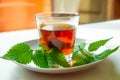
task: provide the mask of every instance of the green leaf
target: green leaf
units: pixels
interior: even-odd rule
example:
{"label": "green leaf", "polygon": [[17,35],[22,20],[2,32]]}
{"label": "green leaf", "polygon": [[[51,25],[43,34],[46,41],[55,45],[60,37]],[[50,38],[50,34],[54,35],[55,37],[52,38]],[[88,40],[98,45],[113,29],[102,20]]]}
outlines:
{"label": "green leaf", "polygon": [[75,46],[73,52],[74,53],[81,51],[79,50],[79,46],[81,49],[84,49],[86,45],[86,43],[85,42],[81,42],[81,43]]}
{"label": "green leaf", "polygon": [[30,63],[32,59],[32,50],[28,50],[30,51],[27,51],[23,54],[19,55],[18,59],[17,57],[16,60],[18,62],[24,64]]}
{"label": "green leaf", "polygon": [[46,54],[49,54],[45,52],[42,52],[42,50],[36,50],[33,56],[33,60],[34,64],[35,64],[39,67],[44,68],[49,68],[47,61]]}
{"label": "green leaf", "polygon": [[79,52],[79,47],[77,46],[75,46],[73,52],[73,54]]}
{"label": "green leaf", "polygon": [[65,56],[61,53],[62,52],[55,48],[52,48],[49,53],[50,56],[55,62],[56,63],[61,66],[65,67],[69,67],[70,66],[65,58]]}
{"label": "green leaf", "polygon": [[40,50],[46,51],[45,50],[45,48],[43,44],[39,44],[39,46]]}
{"label": "green leaf", "polygon": [[113,49],[109,49],[104,51],[101,53],[97,55],[95,55],[95,56],[97,60],[104,59],[114,52],[118,50],[119,46],[117,46],[117,47]]}
{"label": "green leaf", "polygon": [[91,43],[88,48],[89,51],[95,51],[100,47],[104,45],[111,39],[113,38],[108,38],[110,39],[101,40]]}
{"label": "green leaf", "polygon": [[74,62],[73,66],[77,66],[89,63],[95,61],[95,57],[94,54],[91,53],[83,48],[80,47],[80,46],[75,47],[77,48],[78,47],[79,51],[75,51],[72,56],[73,61],[75,61],[75,64]]}
{"label": "green leaf", "polygon": [[31,50],[29,45],[24,43],[21,43],[17,44],[12,47],[11,46],[11,50],[10,48],[9,50],[5,55],[4,54],[2,58],[8,60],[13,60],[18,62],[24,64],[30,63],[32,59],[32,50]]}
{"label": "green leaf", "polygon": [[[27,64],[31,62],[33,59],[34,64],[38,66],[39,67],[43,68],[58,67],[58,65],[65,67],[70,67],[70,65],[65,58],[65,57],[62,53],[61,51],[56,48],[51,48],[49,52],[45,50],[44,46],[40,44],[39,46],[40,46],[39,50],[37,50],[33,51],[28,44],[22,43],[20,43],[15,45],[9,49],[7,53],[1,57],[0,58],[2,58],[6,60],[12,60],[22,64]],[[84,49],[86,47],[86,43],[84,42],[80,43],[80,44],[75,46],[74,49],[72,57],[72,60],[76,62],[71,66],[77,66],[93,62],[99,60],[106,58],[108,56],[114,52],[117,51],[120,46],[118,46],[113,49],[108,49],[97,55],[95,55],[90,51],[95,51],[101,47],[102,46],[106,44],[111,38],[107,39],[101,40],[91,43],[88,47],[88,50]]]}
{"label": "green leaf", "polygon": [[93,62],[95,59],[95,57],[93,53],[91,53],[88,51],[84,49],[81,49],[79,46],[79,51],[80,49],[81,54],[85,56],[87,60],[87,63]]}
{"label": "green leaf", "polygon": [[39,44],[40,50],[44,53],[45,53],[47,54],[45,54],[48,66],[51,67],[55,64],[55,61],[50,57],[50,53],[49,55],[48,52],[46,52],[46,50],[44,46],[45,45]]}
{"label": "green leaf", "polygon": [[86,45],[86,42],[83,42],[79,44],[79,47],[82,49],[84,49]]}
{"label": "green leaf", "polygon": [[72,57],[72,60],[76,62],[73,64],[73,66],[77,66],[82,65],[87,63],[87,58],[79,52],[75,53],[74,53]]}
{"label": "green leaf", "polygon": [[47,57],[48,66],[51,67],[55,64],[55,62],[52,58],[48,52]]}

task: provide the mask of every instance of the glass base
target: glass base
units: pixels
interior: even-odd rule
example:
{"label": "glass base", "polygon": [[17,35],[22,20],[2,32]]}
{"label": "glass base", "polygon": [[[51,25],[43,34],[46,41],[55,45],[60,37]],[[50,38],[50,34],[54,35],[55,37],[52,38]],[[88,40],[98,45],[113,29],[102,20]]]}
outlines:
{"label": "glass base", "polygon": [[72,54],[68,54],[70,55],[65,55],[65,57],[68,63],[71,64],[72,64]]}

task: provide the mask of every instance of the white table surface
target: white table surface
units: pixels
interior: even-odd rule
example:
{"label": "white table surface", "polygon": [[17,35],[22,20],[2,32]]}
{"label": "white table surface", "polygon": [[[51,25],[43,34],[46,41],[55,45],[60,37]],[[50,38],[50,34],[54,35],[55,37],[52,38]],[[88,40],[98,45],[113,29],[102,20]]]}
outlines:
{"label": "white table surface", "polygon": [[[93,67],[85,70],[71,73],[61,74],[47,74],[35,72],[30,71],[23,68],[10,61],[5,60],[1,59],[0,60],[0,80],[120,80],[120,48],[118,51],[111,55],[105,60],[99,63]],[[80,38],[87,40],[95,41],[100,39],[104,39],[112,37],[114,38],[109,42],[105,45],[109,48],[112,48],[118,45],[120,45],[120,20],[115,20],[113,21],[102,22],[89,24],[80,25],[78,29],[77,30],[77,37]],[[0,32],[0,56],[4,55],[9,48],[13,45],[17,43],[26,41],[33,40],[38,38],[37,30],[35,29],[29,29],[31,30],[26,30],[7,32]]]}

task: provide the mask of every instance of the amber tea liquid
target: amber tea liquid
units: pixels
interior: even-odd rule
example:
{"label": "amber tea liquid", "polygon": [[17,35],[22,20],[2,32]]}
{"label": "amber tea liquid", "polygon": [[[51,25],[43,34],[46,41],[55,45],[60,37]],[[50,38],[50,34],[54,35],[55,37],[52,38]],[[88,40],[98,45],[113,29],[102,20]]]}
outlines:
{"label": "amber tea liquid", "polygon": [[64,55],[68,55],[68,54],[72,53],[74,45],[75,39],[75,27],[71,25],[67,24],[54,24],[50,25],[45,25],[41,27],[40,32],[41,33],[40,38],[40,43],[43,44],[46,49],[46,50],[50,50],[52,48],[57,48],[62,51],[62,52]]}

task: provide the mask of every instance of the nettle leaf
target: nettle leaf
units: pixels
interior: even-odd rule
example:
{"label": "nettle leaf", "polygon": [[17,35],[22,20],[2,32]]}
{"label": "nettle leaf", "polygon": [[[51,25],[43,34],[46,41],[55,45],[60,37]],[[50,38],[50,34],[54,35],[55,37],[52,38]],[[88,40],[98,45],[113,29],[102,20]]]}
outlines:
{"label": "nettle leaf", "polygon": [[75,46],[73,51],[73,55],[77,53],[78,51],[79,53],[79,49],[78,45],[76,46]]}
{"label": "nettle leaf", "polygon": [[87,62],[89,63],[95,61],[95,57],[94,54],[89,52],[85,50],[82,50],[85,52],[82,52],[84,56],[85,55],[87,58]]}
{"label": "nettle leaf", "polygon": [[29,50],[24,53],[20,55],[19,56],[16,60],[18,62],[23,64],[27,64],[31,62],[32,58],[32,50]]}
{"label": "nettle leaf", "polygon": [[43,54],[45,55],[45,59],[47,60],[48,67],[52,67],[55,63],[55,61],[51,58],[50,54],[47,53],[49,52],[46,52],[45,47],[41,44],[39,44],[40,49],[42,53],[46,53],[47,54]]}
{"label": "nettle leaf", "polygon": [[46,54],[48,54],[46,52],[42,52],[42,50],[35,50],[35,53],[33,55],[33,60],[34,64],[38,66],[38,67],[45,68],[49,68],[47,60],[46,56],[47,58]]}
{"label": "nettle leaf", "polygon": [[104,45],[111,39],[113,38],[108,38],[110,39],[101,40],[91,43],[88,48],[89,51],[95,51],[99,48]]}
{"label": "nettle leaf", "polygon": [[95,56],[97,60],[104,59],[114,52],[117,51],[120,46],[118,46],[113,49],[108,49],[97,55],[95,55]]}
{"label": "nettle leaf", "polygon": [[45,50],[45,48],[43,44],[39,44],[39,46],[40,50],[46,51]]}
{"label": "nettle leaf", "polygon": [[95,60],[95,57],[93,53],[91,53],[88,51],[84,49],[81,49],[79,46],[79,52],[80,50],[81,54],[85,56],[87,60],[87,63],[89,63]]}
{"label": "nettle leaf", "polygon": [[77,66],[82,65],[87,63],[87,58],[79,52],[75,53],[74,53],[72,57],[72,60],[76,62],[71,66]]}
{"label": "nettle leaf", "polygon": [[86,42],[83,42],[79,44],[79,47],[82,49],[84,49],[86,45]]}
{"label": "nettle leaf", "polygon": [[65,57],[60,50],[56,49],[57,48],[52,48],[49,53],[50,56],[55,62],[56,63],[61,66],[65,67],[69,67],[70,66],[65,58]]}
{"label": "nettle leaf", "polygon": [[82,50],[83,49],[86,47],[86,42],[82,42],[79,44],[74,46],[73,54],[74,53],[81,51],[79,49],[79,46]]}
{"label": "nettle leaf", "polygon": [[73,61],[75,61],[75,64],[74,62],[73,66],[77,66],[89,63],[95,61],[95,57],[94,54],[93,54],[89,52],[83,48],[82,48],[79,46],[77,46],[79,50],[80,51],[75,51],[72,56]]}
{"label": "nettle leaf", "polygon": [[54,59],[51,59],[53,58],[49,55],[51,54],[47,54],[47,59],[48,65],[49,67],[53,67],[53,66],[55,63]]}
{"label": "nettle leaf", "polygon": [[12,47],[11,46],[11,50],[10,48],[9,50],[5,55],[4,54],[2,58],[8,60],[13,60],[18,62],[24,64],[30,63],[32,59],[32,50],[31,50],[29,45],[24,43],[21,43],[17,44]]}
{"label": "nettle leaf", "polygon": [[[45,68],[56,67],[59,65],[65,67],[70,67],[69,61],[68,63],[67,61],[64,54],[62,54],[62,52],[56,48],[51,48],[49,52],[45,50],[44,46],[40,44],[39,46],[40,46],[39,50],[35,50],[33,51],[28,44],[24,43],[20,43],[18,44],[17,44],[12,47],[8,50],[6,54],[1,57],[0,58],[2,58],[6,60],[10,60],[15,61],[22,64],[27,64],[31,62],[33,59],[34,64],[41,68]],[[76,62],[71,66],[77,66],[89,63],[103,59],[104,59],[114,52],[117,51],[120,46],[118,46],[113,49],[108,49],[97,55],[94,54],[94,50],[95,51],[101,47],[102,46],[106,44],[111,38],[108,39],[100,40],[89,44],[88,49],[89,50],[85,49],[86,45],[86,44],[87,43],[83,42],[75,46],[74,49],[72,57],[72,60]]]}

